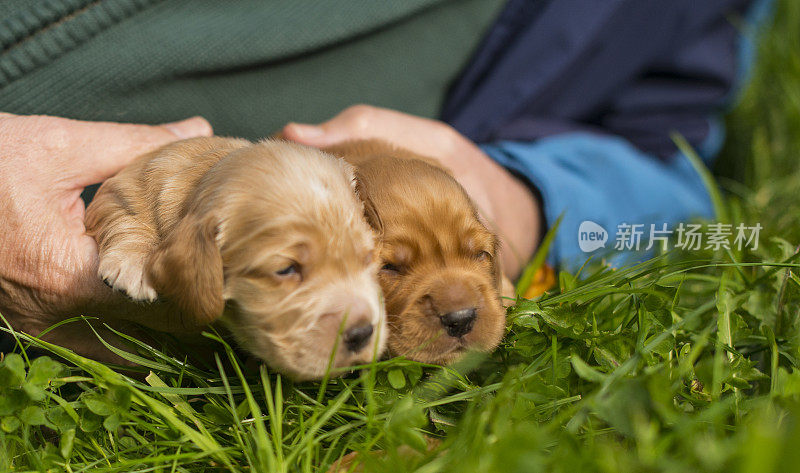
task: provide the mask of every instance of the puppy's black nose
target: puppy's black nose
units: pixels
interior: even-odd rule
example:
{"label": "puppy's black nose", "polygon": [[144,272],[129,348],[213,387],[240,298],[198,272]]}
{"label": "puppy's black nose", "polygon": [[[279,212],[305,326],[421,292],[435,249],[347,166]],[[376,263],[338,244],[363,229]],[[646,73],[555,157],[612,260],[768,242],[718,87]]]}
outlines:
{"label": "puppy's black nose", "polygon": [[352,352],[357,352],[363,348],[369,341],[373,332],[373,328],[371,324],[363,324],[347,329],[344,333],[343,340],[347,348]]}
{"label": "puppy's black nose", "polygon": [[472,330],[476,317],[478,311],[474,308],[468,308],[444,314],[445,315],[440,316],[441,324],[445,327],[448,334],[453,337],[459,337],[468,333]]}

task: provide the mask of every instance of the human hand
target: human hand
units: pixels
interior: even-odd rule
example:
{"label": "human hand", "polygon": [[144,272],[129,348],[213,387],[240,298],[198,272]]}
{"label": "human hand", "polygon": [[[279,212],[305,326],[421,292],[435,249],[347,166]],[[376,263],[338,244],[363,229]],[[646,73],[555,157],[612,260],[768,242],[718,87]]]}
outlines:
{"label": "human hand", "polygon": [[95,240],[85,232],[84,221],[85,206],[80,196],[85,186],[101,182],[116,173],[138,156],[173,141],[212,134],[211,125],[200,117],[157,126],[79,121],[47,116],[24,116],[0,113],[0,244],[0,313],[11,321],[13,328],[35,334],[61,318],[91,312],[91,308],[102,304],[119,303],[119,297],[101,282],[97,275],[98,254]]}
{"label": "human hand", "polygon": [[285,138],[301,143],[317,147],[324,147],[348,140],[377,138],[387,141],[421,155],[436,159],[445,167],[449,169],[466,190],[491,228],[500,236],[501,246],[500,254],[504,272],[511,277],[516,277],[535,249],[538,242],[540,223],[538,204],[535,197],[525,185],[496,163],[471,141],[443,122],[418,117],[387,109],[363,105],[357,105],[348,108],[330,120],[318,125],[290,123],[283,128],[282,134]]}

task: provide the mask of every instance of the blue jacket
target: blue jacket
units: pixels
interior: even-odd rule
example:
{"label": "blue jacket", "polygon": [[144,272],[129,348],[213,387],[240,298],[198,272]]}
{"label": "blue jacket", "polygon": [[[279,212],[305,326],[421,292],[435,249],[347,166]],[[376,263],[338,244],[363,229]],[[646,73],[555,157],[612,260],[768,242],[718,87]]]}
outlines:
{"label": "blue jacket", "polygon": [[[752,31],[741,30],[742,25],[755,25],[768,14],[770,0],[529,0],[511,0],[461,78],[455,83],[442,110],[442,118],[481,146],[491,157],[529,183],[542,199],[542,213],[549,226],[563,213],[564,217],[550,259],[572,267],[578,266],[589,256],[578,248],[578,229],[582,221],[592,220],[613,234],[619,224],[670,224],[697,216],[712,216],[709,196],[687,158],[678,152],[669,134],[676,131],[685,137],[707,163],[719,152],[725,133],[719,116],[743,84],[753,53]],[[736,18],[747,20],[735,26]]]}

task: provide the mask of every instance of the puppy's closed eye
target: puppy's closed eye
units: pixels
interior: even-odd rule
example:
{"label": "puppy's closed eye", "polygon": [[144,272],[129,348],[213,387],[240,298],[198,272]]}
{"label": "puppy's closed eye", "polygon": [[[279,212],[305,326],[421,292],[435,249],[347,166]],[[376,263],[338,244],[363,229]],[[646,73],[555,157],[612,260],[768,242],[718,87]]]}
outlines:
{"label": "puppy's closed eye", "polygon": [[298,282],[302,281],[302,269],[299,263],[291,260],[287,262],[282,262],[278,265],[267,265],[254,267],[244,272],[243,276],[250,279],[261,280],[271,279],[278,282],[291,281]]}
{"label": "puppy's closed eye", "polygon": [[492,255],[489,252],[485,251],[481,251],[476,254],[475,254],[474,258],[479,261],[488,261],[493,259]]}
{"label": "puppy's closed eye", "polygon": [[291,262],[290,264],[276,271],[275,274],[281,277],[292,277],[296,276],[297,277],[302,278],[301,269],[299,264],[295,262]]}
{"label": "puppy's closed eye", "polygon": [[384,263],[382,267],[381,266],[381,271],[386,274],[394,276],[399,274],[405,271],[405,268],[401,265],[390,263]]}

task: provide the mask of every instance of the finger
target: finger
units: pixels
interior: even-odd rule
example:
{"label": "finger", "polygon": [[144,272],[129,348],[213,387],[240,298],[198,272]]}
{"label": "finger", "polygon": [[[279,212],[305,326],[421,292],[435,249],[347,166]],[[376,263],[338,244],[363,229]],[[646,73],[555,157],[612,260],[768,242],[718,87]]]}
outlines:
{"label": "finger", "polygon": [[213,131],[210,124],[200,116],[156,126],[102,122],[89,122],[68,120],[63,127],[67,137],[63,158],[70,167],[75,177],[75,185],[80,187],[100,182],[112,176],[140,155],[156,149],[161,146],[178,140],[212,135]]}
{"label": "finger", "polygon": [[171,132],[180,139],[185,139],[204,136],[210,136],[214,133],[212,127],[208,121],[202,117],[196,116],[181,121],[163,124],[160,126]]}
{"label": "finger", "polygon": [[284,138],[311,146],[322,147],[333,145],[348,140],[374,138],[387,133],[387,120],[391,125],[392,111],[367,105],[354,105],[343,110],[337,115],[325,122],[318,124],[290,123],[286,125],[282,131]]}
{"label": "finger", "polygon": [[318,147],[326,147],[346,140],[355,138],[354,133],[333,120],[324,124],[316,125],[296,123],[289,123],[281,131],[283,138],[303,144]]}
{"label": "finger", "polygon": [[438,121],[414,116],[392,110],[363,105],[356,105],[346,109],[328,121],[317,125],[297,123],[288,123],[281,132],[286,139],[317,147],[325,147],[349,140],[370,139],[381,139],[419,154],[439,158],[451,154],[459,136],[450,126]]}

